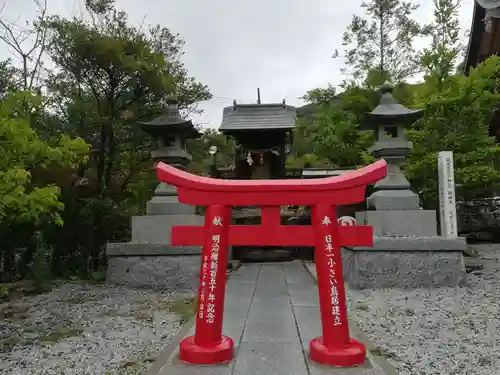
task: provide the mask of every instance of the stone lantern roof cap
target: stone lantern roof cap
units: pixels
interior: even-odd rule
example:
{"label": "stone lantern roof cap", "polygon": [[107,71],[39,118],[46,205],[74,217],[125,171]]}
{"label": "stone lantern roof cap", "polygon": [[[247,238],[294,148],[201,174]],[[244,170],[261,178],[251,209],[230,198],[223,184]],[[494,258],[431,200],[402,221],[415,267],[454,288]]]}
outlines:
{"label": "stone lantern roof cap", "polygon": [[379,89],[381,96],[379,105],[372,111],[365,114],[365,121],[369,123],[372,126],[380,123],[383,124],[410,123],[414,122],[420,118],[423,114],[423,110],[412,110],[398,103],[393,96],[394,85],[386,81]]}
{"label": "stone lantern roof cap", "polygon": [[194,126],[191,120],[184,119],[179,113],[177,96],[169,95],[166,100],[166,108],[164,113],[147,122],[138,122],[142,129],[142,130],[154,137],[161,137],[167,135],[173,135],[177,134],[182,135],[186,138],[197,138],[201,135],[197,129]]}

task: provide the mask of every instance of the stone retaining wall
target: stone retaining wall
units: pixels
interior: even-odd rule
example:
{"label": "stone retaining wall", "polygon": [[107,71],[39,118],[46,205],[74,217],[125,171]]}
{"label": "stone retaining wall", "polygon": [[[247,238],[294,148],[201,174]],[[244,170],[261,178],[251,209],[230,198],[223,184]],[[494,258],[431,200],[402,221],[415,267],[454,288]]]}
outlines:
{"label": "stone retaining wall", "polygon": [[500,197],[497,197],[466,201],[457,202],[457,217],[459,232],[462,235],[466,235],[471,238],[491,240],[500,240]]}

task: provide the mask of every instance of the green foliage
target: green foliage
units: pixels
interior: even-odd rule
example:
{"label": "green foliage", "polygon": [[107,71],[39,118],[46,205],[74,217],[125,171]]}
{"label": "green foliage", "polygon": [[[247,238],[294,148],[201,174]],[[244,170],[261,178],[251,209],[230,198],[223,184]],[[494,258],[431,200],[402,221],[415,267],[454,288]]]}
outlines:
{"label": "green foliage", "polygon": [[313,121],[299,121],[297,132],[303,139],[307,139],[313,145],[312,150],[319,159],[327,159],[334,167],[351,167],[364,164],[368,161],[366,150],[373,142],[373,135],[369,132],[359,131],[358,127],[365,112],[369,110],[373,99],[371,91],[353,87],[343,92],[335,102],[330,104],[324,102]]}
{"label": "green foliage", "polygon": [[20,105],[29,99],[35,106],[36,102],[29,94],[21,93],[10,95],[3,100],[0,105],[0,147],[2,151],[0,155],[0,194],[3,198],[0,202],[0,225],[5,225],[6,222],[19,221],[38,222],[43,219],[52,220],[61,224],[59,213],[63,206],[59,199],[60,188],[54,185],[44,186],[36,186],[31,183],[32,170],[56,165],[73,168],[85,161],[89,150],[83,139],[72,139],[62,134],[57,145],[53,147],[40,140],[35,132],[30,127],[27,119],[22,116]]}
{"label": "green foliage", "polygon": [[434,8],[434,21],[431,27],[431,33],[432,41],[429,47],[425,49],[421,59],[421,64],[428,76],[434,78],[436,85],[440,85],[445,78],[455,73],[457,60],[464,48],[460,40],[460,35],[459,12],[461,5],[461,0],[433,0]]}
{"label": "green foliage", "polygon": [[[39,76],[36,71],[14,66],[8,61],[0,63],[0,167],[0,255],[1,281],[30,276],[37,291],[43,291],[46,279],[53,276],[103,281],[105,265],[104,243],[129,241],[131,215],[141,215],[157,184],[150,153],[158,145],[136,125],[164,112],[166,94],[175,92],[184,115],[197,112],[196,103],[211,98],[208,88],[189,75],[180,59],[183,49],[182,39],[167,28],[157,25],[145,30],[130,24],[126,13],[116,10],[115,0],[85,0],[87,16],[71,18],[52,16],[37,21],[37,30],[48,38],[40,45],[55,70],[49,72],[40,89],[44,96],[21,91],[27,87],[25,78]],[[386,80],[397,82],[393,95],[405,106],[424,109],[426,115],[406,132],[415,145],[404,168],[415,190],[420,193],[425,207],[435,207],[437,200],[436,152],[454,150],[457,183],[461,184],[460,195],[465,198],[488,195],[494,192],[500,178],[498,145],[489,134],[489,126],[499,102],[500,58],[490,58],[467,77],[452,76],[462,47],[459,38],[457,15],[460,0],[435,0],[434,24],[424,27],[411,18],[416,6],[409,0],[366,0],[362,5],[365,16],[355,16],[344,34],[347,68],[342,93],[333,85],[308,91],[303,97],[309,104],[298,111],[300,119],[294,135],[294,148],[287,162],[288,167],[354,167],[374,161],[366,151],[373,141],[373,133],[359,131],[365,114],[378,104],[379,94],[375,89]],[[212,129],[206,129],[199,139],[189,140],[187,146],[193,157],[190,172],[208,174],[214,161],[208,150],[211,145],[218,148],[215,161],[219,169],[234,164],[235,146],[232,140]],[[414,48],[413,41],[421,35],[431,35],[433,44],[421,53]],[[426,72],[425,81],[411,85],[400,82],[422,70]],[[10,294],[10,289],[0,283],[0,299]]]}
{"label": "green foliage", "polygon": [[[399,102],[412,108],[424,108],[424,116],[407,131],[407,136],[413,143],[413,148],[403,168],[413,187],[420,195],[424,207],[437,208],[437,152],[448,150],[454,151],[456,174],[456,182],[460,187],[458,191],[459,199],[466,199],[488,196],[497,192],[500,180],[499,146],[494,138],[490,136],[490,127],[500,99],[500,58],[492,56],[467,77],[447,75],[442,76],[428,75],[424,82],[415,85],[403,84],[395,85],[394,96]],[[373,161],[366,151],[373,140],[370,134],[359,132],[357,126],[362,123],[364,115],[378,104],[379,94],[373,90],[352,86],[340,94],[336,103],[319,105],[313,120],[305,119],[300,122],[298,131],[302,138],[310,141],[310,146],[316,158],[327,158],[331,164],[338,167],[359,165]]]}
{"label": "green foliage", "polygon": [[331,108],[329,111],[318,115],[314,123],[309,129],[309,138],[315,145],[315,154],[320,157],[327,158],[334,167],[349,167],[364,164],[363,157],[363,152],[372,142],[372,138],[370,133],[358,131],[357,124],[350,119],[346,118],[337,108]]}
{"label": "green foliage", "polygon": [[322,159],[313,153],[307,153],[299,156],[297,155],[291,156],[287,158],[286,163],[287,168],[328,168],[332,167],[331,163],[326,159]]}
{"label": "green foliage", "polygon": [[446,89],[428,95],[427,101],[424,105],[425,115],[408,133],[409,139],[413,141],[414,148],[406,163],[406,172],[414,189],[420,192],[425,206],[434,208],[437,203],[437,155],[439,151],[450,150],[454,152],[456,183],[462,185],[458,191],[460,196],[465,199],[490,195],[500,180],[499,162],[500,148],[494,138],[489,135],[489,129],[495,109],[500,101],[500,57],[491,57],[477,68],[467,77],[449,77],[445,82]]}
{"label": "green foliage", "polygon": [[219,168],[227,167],[234,163],[235,149],[235,144],[234,140],[211,128],[208,128],[201,131],[202,135],[200,138],[188,140],[187,145],[188,150],[192,156],[192,162],[189,168],[192,173],[208,174],[214,161],[214,156],[209,154],[209,148],[213,146],[217,147],[217,152],[215,156],[216,165]]}
{"label": "green foliage", "polygon": [[52,249],[45,241],[41,232],[36,232],[36,249],[34,254],[32,263],[30,268],[32,276],[33,281],[33,285],[35,292],[40,293],[46,291],[46,284],[45,284],[50,277],[50,262]]}
{"label": "green foliage", "polygon": [[[180,59],[183,49],[183,40],[167,28],[158,25],[145,29],[130,24],[126,13],[118,11],[113,0],[85,0],[86,14],[78,17],[44,16],[37,21],[37,31],[42,31],[41,47],[53,70],[42,69],[44,78],[40,91],[45,94],[37,99],[28,94],[18,94],[17,98],[1,103],[0,130],[7,133],[9,138],[0,138],[0,146],[9,145],[9,152],[1,155],[0,192],[8,198],[0,200],[0,229],[3,273],[1,278],[9,280],[45,273],[43,262],[49,263],[51,276],[101,279],[106,263],[104,252],[106,242],[121,242],[130,240],[130,217],[143,213],[146,201],[150,199],[157,182],[150,153],[158,145],[136,125],[164,112],[166,94],[175,91],[183,114],[197,112],[196,103],[211,98],[207,87],[189,75]],[[23,74],[39,78],[41,72],[14,67],[8,61],[0,65],[0,94],[23,89]],[[39,243],[38,232],[43,234],[43,247]],[[6,110],[11,104],[15,105],[12,110]]]}
{"label": "green foliage", "polygon": [[[80,138],[72,139],[66,135],[60,135],[50,143],[43,141],[29,125],[29,119],[24,116],[26,105],[33,109],[34,117],[38,108],[39,100],[28,93],[19,92],[14,94],[7,93],[0,105],[0,185],[0,236],[4,239],[0,245],[0,259],[3,271],[0,279],[9,280],[19,273],[26,273],[26,268],[31,256],[35,254],[35,264],[32,270],[35,278],[40,281],[38,285],[41,289],[41,281],[45,276],[44,274],[46,265],[43,261],[41,253],[37,253],[36,244],[33,246],[31,231],[35,231],[47,223],[52,223],[58,227],[63,223],[61,215],[64,205],[60,199],[61,187],[51,183],[44,183],[32,177],[55,168],[64,169],[74,169],[87,160],[90,147]],[[19,257],[24,263],[20,270],[14,261]]]}
{"label": "green foliage", "polygon": [[318,88],[307,91],[305,95],[301,98],[310,104],[321,105],[327,105],[335,101],[338,97],[337,89],[332,84],[328,84],[328,88]]}
{"label": "green foliage", "polygon": [[127,191],[129,183],[138,178],[142,171],[150,167],[150,151],[157,146],[137,125],[137,120],[148,120],[164,111],[166,93],[175,91],[183,109],[189,109],[194,102],[211,98],[207,88],[188,76],[178,58],[182,51],[182,40],[167,29],[156,26],[146,31],[128,24],[127,14],[116,10],[112,1],[87,1],[87,9],[92,17],[92,22],[81,18],[67,19],[57,16],[48,18],[45,23],[48,34],[48,54],[61,73],[52,76],[49,82],[52,100],[55,104],[61,121],[66,124],[64,128],[88,139],[96,149],[95,157],[88,172],[98,195]]}
{"label": "green foliage", "polygon": [[394,0],[368,0],[362,2],[361,7],[364,12],[364,16],[355,15],[343,35],[343,44],[345,48],[346,68],[343,73],[351,75],[344,84],[344,86],[350,82],[358,83],[362,82],[372,88],[378,86],[387,80],[399,82],[411,76],[420,71],[420,55],[413,45],[415,39],[428,33],[429,28],[421,25],[412,18],[412,14],[419,6],[410,1]]}

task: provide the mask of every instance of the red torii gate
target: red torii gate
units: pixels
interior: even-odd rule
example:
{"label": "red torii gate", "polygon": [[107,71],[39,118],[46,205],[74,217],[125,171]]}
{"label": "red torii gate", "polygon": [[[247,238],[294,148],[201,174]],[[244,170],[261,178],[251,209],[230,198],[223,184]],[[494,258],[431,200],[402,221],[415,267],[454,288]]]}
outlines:
{"label": "red torii gate", "polygon": [[[177,187],[179,201],[187,204],[207,206],[204,226],[177,226],[172,228],[171,239],[173,245],[202,246],[202,256],[195,335],[184,339],[180,345],[180,360],[196,364],[215,364],[233,359],[234,344],[231,338],[222,335],[222,330],[228,250],[229,245],[268,246],[314,246],[318,281],[322,327],[322,336],[310,341],[310,357],[312,361],[335,366],[353,366],[365,362],[366,350],[362,344],[349,336],[346,301],[340,250],[341,246],[373,246],[373,232],[371,226],[339,226],[337,222],[336,206],[360,203],[365,199],[366,186],[386,177],[386,162],[382,160],[341,176],[317,179],[295,180],[223,180],[193,175],[160,162],[156,167],[159,180]],[[280,208],[284,205],[312,206],[312,226],[281,225]],[[231,206],[260,206],[262,211],[261,225],[231,225]]]}

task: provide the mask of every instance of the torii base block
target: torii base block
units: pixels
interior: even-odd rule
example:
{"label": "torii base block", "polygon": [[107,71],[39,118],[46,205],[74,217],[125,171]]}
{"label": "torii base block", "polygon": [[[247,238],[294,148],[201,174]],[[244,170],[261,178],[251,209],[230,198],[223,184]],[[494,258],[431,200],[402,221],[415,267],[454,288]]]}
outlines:
{"label": "torii base block", "polygon": [[336,347],[326,347],[323,343],[323,338],[319,337],[311,341],[309,346],[310,358],[312,361],[329,366],[348,367],[356,366],[364,363],[366,356],[366,350],[364,345],[358,341],[351,338],[348,345]]}
{"label": "torii base block", "polygon": [[201,346],[195,343],[195,336],[186,337],[180,344],[179,351],[179,358],[183,361],[194,364],[219,364],[230,361],[234,358],[234,343],[232,339],[226,336],[222,336],[220,343],[205,346]]}

